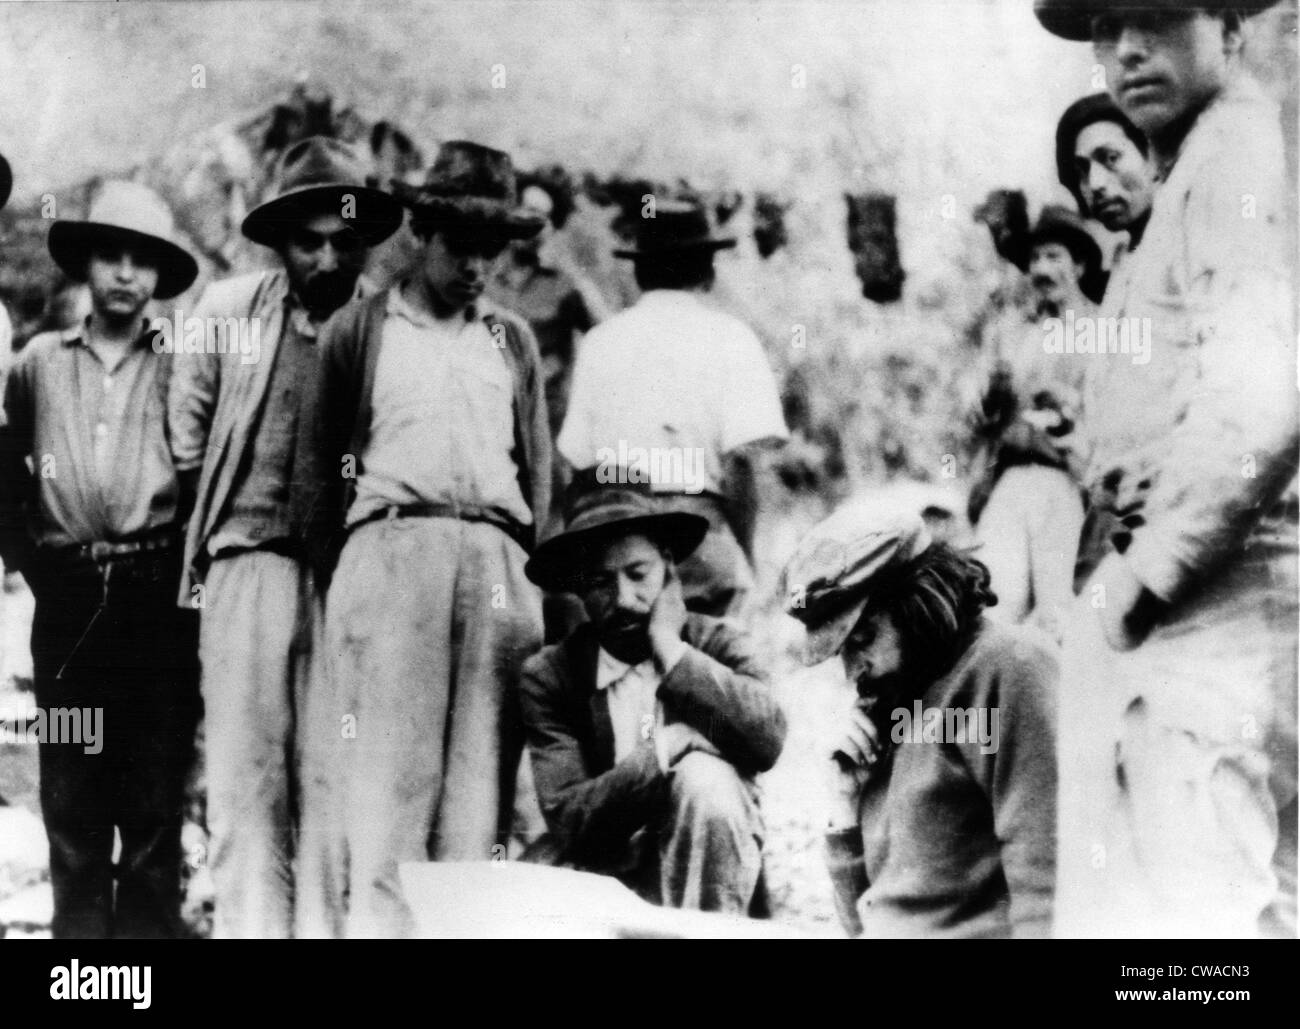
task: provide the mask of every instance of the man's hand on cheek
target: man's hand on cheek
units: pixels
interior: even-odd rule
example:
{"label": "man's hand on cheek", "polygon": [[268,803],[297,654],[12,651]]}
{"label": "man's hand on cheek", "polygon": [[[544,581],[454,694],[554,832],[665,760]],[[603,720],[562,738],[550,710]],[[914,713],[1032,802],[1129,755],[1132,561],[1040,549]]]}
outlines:
{"label": "man's hand on cheek", "polygon": [[687,646],[681,637],[687,615],[681,583],[674,567],[670,565],[664,587],[651,608],[648,629],[653,654],[660,675],[667,675],[685,653]]}

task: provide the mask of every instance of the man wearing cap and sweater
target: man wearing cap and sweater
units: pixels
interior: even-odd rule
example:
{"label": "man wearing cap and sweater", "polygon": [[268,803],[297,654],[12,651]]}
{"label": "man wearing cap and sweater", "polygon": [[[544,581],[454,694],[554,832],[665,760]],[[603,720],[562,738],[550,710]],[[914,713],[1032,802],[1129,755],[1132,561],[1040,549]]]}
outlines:
{"label": "man wearing cap and sweater", "polygon": [[754,775],[772,768],[782,750],[786,724],[748,635],[726,622],[687,612],[677,568],[706,535],[710,523],[700,515],[666,509],[646,485],[614,483],[573,492],[563,531],[541,545],[527,566],[528,577],[545,589],[570,591],[581,596],[590,619],[561,643],[547,647],[524,664],[521,699],[537,789],[556,861],[616,876],[650,900],[668,906],[747,914],[758,904],[763,829]]}
{"label": "man wearing cap and sweater", "polygon": [[[174,239],[172,214],[158,196],[138,183],[105,182],[84,221],[57,220],[51,227],[48,249],[70,279],[88,284],[93,308],[85,323],[62,332],[37,335],[19,355],[7,381],[0,444],[0,556],[26,577],[37,599],[31,637],[37,703],[54,727],[58,711],[75,715],[81,726],[74,740],[42,738],[39,751],[41,804],[49,843],[54,903],[53,932],[57,938],[164,937],[179,935],[180,830],[183,783],[190,763],[198,705],[195,616],[174,606],[181,561],[178,481],[165,432],[168,357],[157,352],[143,316],[150,299],[175,297],[189,288],[198,273],[196,262]],[[113,861],[115,829],[122,845],[119,860]]]}
{"label": "man wearing cap and sweater", "polygon": [[817,664],[839,653],[856,695],[833,729],[825,751],[830,788],[830,822],[826,845],[838,912],[849,935],[865,937],[1044,937],[1050,933],[1055,859],[1055,774],[1054,744],[1057,662],[1048,639],[1032,629],[993,623],[982,612],[998,601],[989,590],[988,570],[971,557],[931,538],[918,514],[871,505],[849,505],[832,515],[803,538],[783,574],[784,609],[808,628],[807,664]]}
{"label": "man wearing cap and sweater", "polygon": [[314,935],[402,936],[414,926],[396,881],[399,861],[489,859],[504,838],[523,739],[514,690],[522,662],[542,643],[541,596],[524,574],[524,563],[549,508],[550,444],[538,348],[525,322],[480,300],[493,263],[510,241],[539,232],[543,218],[519,206],[509,155],[471,142],[444,143],[422,186],[392,183],[412,212],[411,229],[424,246],[410,279],[339,314],[325,329],[317,442],[323,465],[335,474],[314,521],[315,553],[339,556],[328,596],[326,636],[332,665],[325,731],[308,742],[320,754],[321,796],[307,801],[311,834],[340,843],[328,919],[309,928]]}
{"label": "man wearing cap and sweater", "polygon": [[984,564],[989,568],[1000,602],[992,617],[1015,622],[1030,621],[1059,639],[1062,615],[1073,600],[1074,563],[1085,510],[1071,464],[1071,434],[1075,426],[1086,363],[1082,358],[1051,353],[1046,345],[1054,324],[1062,333],[1095,311],[1081,285],[1100,271],[1101,250],[1081,220],[1066,208],[1047,205],[1031,231],[1031,256],[1028,269],[1037,299],[1033,312],[1014,311],[987,334],[971,380],[980,394],[971,415],[978,468],[968,507]]}
{"label": "man wearing cap and sweater", "polygon": [[707,517],[711,529],[694,555],[680,569],[689,609],[720,617],[742,615],[754,584],[751,562],[757,510],[757,465],[762,447],[788,438],[776,383],[758,337],[738,319],[707,304],[706,295],[714,282],[714,253],[735,245],[735,239],[713,235],[704,207],[695,201],[662,201],[644,210],[633,248],[615,250],[615,256],[632,260],[642,296],[635,305],[593,329],[587,336],[575,368],[569,408],[557,445],[563,457],[589,480],[605,482],[614,463],[626,464],[629,477],[651,476],[655,489],[677,508]]}
{"label": "man wearing cap and sweater", "polygon": [[[247,348],[230,347],[228,353],[188,353],[177,340],[170,410],[173,455],[194,510],[188,527],[180,605],[200,610],[210,861],[215,891],[214,934],[218,937],[281,938],[293,935],[297,822],[301,802],[301,757],[305,698],[320,676],[323,585],[302,547],[321,470],[312,468],[306,428],[317,366],[319,326],[339,307],[369,293],[360,276],[370,249],[401,226],[402,207],[391,195],[366,187],[366,166],[352,147],[333,139],[311,136],[283,154],[274,196],[248,214],[242,226],[245,236],[277,252],[280,267],[215,283],[207,289],[191,316],[200,319],[244,319],[260,333],[260,352],[249,362]],[[299,886],[299,902],[313,903],[319,889]]]}
{"label": "man wearing cap and sweater", "polygon": [[1124,358],[1094,364],[1085,398],[1086,485],[1095,510],[1110,523],[1096,551],[1082,555],[1095,568],[1066,634],[1062,698],[1059,934],[1069,936],[1293,936],[1296,930],[1296,506],[1293,490],[1298,442],[1295,382],[1294,239],[1278,110],[1242,70],[1243,14],[1269,6],[1265,0],[1184,5],[1165,0],[1037,0],[1036,14],[1047,29],[1070,40],[1090,40],[1118,105],[1149,141],[1160,184],[1141,244],[1119,268],[1108,289],[1103,315],[1146,320],[1152,335],[1150,361],[1139,366]]}

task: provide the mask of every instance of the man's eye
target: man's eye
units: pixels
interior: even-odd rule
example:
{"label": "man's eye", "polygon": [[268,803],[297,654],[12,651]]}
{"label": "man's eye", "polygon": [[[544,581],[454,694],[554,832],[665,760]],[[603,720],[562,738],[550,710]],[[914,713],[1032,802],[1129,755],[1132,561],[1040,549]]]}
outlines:
{"label": "man's eye", "polygon": [[1112,42],[1117,39],[1120,33],[1120,20],[1114,16],[1107,14],[1093,16],[1091,23],[1091,31],[1094,42]]}

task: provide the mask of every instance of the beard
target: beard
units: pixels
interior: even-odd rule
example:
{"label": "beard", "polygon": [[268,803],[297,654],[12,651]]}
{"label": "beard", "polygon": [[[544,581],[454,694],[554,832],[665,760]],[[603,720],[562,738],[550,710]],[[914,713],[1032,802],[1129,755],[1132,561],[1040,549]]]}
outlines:
{"label": "beard", "polygon": [[624,663],[634,665],[646,660],[652,654],[648,631],[649,615],[635,615],[619,613],[614,616],[599,628],[600,645],[611,655]]}
{"label": "beard", "polygon": [[350,300],[355,290],[358,275],[348,271],[336,270],[315,275],[301,283],[295,284],[294,291],[305,308],[311,313],[330,313],[341,307]]}

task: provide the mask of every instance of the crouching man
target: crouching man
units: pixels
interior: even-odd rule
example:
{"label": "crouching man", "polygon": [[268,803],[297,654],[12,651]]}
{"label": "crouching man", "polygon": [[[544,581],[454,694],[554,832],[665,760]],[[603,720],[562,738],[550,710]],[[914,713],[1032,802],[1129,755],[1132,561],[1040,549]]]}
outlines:
{"label": "crouching man", "polygon": [[1050,931],[1055,862],[1055,696],[1058,668],[1049,640],[1036,630],[989,621],[982,610],[995,602],[984,565],[944,544],[932,543],[920,517],[848,506],[816,527],[802,542],[784,573],[786,611],[807,625],[809,665],[839,654],[857,694],[825,747],[832,788],[827,849],[837,908],[848,933],[870,937],[1046,937]]}
{"label": "crouching man", "polygon": [[755,774],[771,769],[781,752],[787,725],[745,634],[720,620],[686,612],[678,567],[709,531],[707,518],[662,509],[645,486],[598,485],[570,499],[564,530],[540,546],[525,571],[542,589],[572,591],[581,597],[590,619],[561,643],[544,648],[523,666],[521,700],[537,791],[559,862],[619,877],[648,900],[668,906],[744,914],[761,905],[762,828]]}

